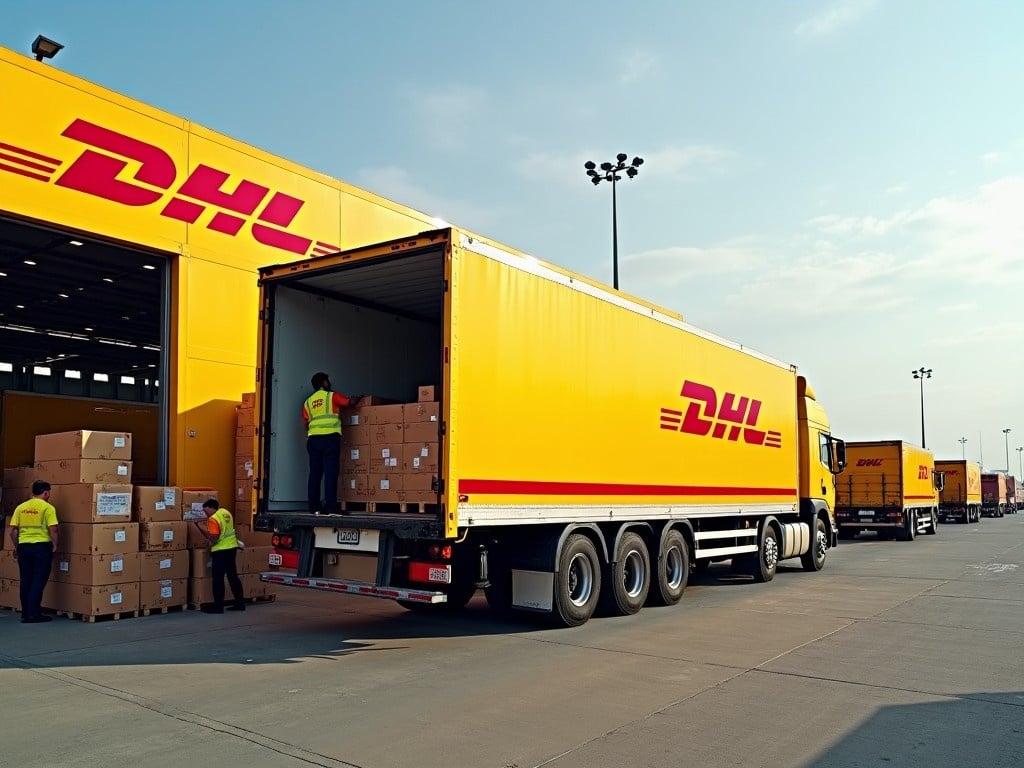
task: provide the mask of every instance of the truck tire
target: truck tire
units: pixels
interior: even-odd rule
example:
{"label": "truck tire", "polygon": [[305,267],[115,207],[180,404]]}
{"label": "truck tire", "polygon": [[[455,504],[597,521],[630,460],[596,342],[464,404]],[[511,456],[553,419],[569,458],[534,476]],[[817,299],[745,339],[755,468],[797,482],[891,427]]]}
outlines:
{"label": "truck tire", "polygon": [[646,545],[643,540],[636,532],[628,531],[620,537],[614,557],[614,562],[607,567],[602,596],[602,607],[606,613],[621,615],[629,615],[637,613],[645,604],[651,585],[651,571],[650,556]]}
{"label": "truck tire", "polygon": [[652,581],[647,600],[648,605],[668,606],[677,604],[681,599],[688,581],[690,567],[689,556],[689,549],[683,536],[675,529],[666,534],[662,543],[658,558],[657,577]]}
{"label": "truck tire", "polygon": [[559,555],[554,584],[554,602],[553,621],[560,626],[571,627],[582,625],[592,616],[598,604],[601,591],[601,568],[600,559],[593,543],[586,535],[572,534],[566,540]]}
{"label": "truck tire", "polygon": [[825,522],[821,518],[817,518],[809,551],[801,556],[801,562],[804,570],[812,572],[822,570],[826,560],[829,543],[828,533]]}
{"label": "truck tire", "polygon": [[896,530],[896,540],[908,542],[915,540],[917,523],[916,513],[914,510],[910,510],[907,515],[907,518],[902,528]]}
{"label": "truck tire", "polygon": [[774,528],[769,525],[764,528],[757,554],[750,557],[750,573],[753,577],[755,582],[762,583],[771,581],[775,577],[779,556],[779,547],[778,538]]}
{"label": "truck tire", "polygon": [[936,512],[933,510],[931,513],[929,526],[926,532],[927,535],[933,535],[937,534],[938,522],[938,518]]}

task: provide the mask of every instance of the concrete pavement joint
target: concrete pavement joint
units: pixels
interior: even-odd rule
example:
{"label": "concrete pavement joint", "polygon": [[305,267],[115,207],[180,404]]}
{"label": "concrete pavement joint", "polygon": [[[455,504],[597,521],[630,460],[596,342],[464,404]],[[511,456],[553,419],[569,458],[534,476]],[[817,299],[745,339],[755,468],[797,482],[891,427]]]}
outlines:
{"label": "concrete pavement joint", "polygon": [[213,732],[231,736],[304,763],[322,768],[363,768],[357,764],[337,759],[259,734],[249,730],[194,713],[174,708],[119,689],[94,683],[56,670],[43,668],[18,658],[0,654],[0,664],[43,676],[64,684],[69,684],[105,696],[110,697],[166,717]]}

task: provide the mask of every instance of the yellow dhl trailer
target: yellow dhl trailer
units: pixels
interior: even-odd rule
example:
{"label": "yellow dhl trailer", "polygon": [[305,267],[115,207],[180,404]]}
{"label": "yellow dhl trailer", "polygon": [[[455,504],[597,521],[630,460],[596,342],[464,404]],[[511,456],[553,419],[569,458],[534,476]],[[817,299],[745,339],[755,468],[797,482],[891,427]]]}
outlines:
{"label": "yellow dhl trailer", "polygon": [[980,522],[982,498],[981,479],[981,468],[978,463],[966,460],[937,460],[935,463],[936,471],[944,476],[944,485],[940,493],[939,515],[942,522],[958,519],[966,524]]}
{"label": "yellow dhl trailer", "polygon": [[[450,228],[261,270],[261,332],[257,401],[260,423],[256,526],[298,549],[298,573],[265,572],[264,581],[400,600],[406,606],[431,610],[462,608],[480,587],[492,606],[548,612],[562,626],[583,624],[602,601],[611,613],[633,614],[646,603],[673,604],[681,599],[692,563],[726,559],[758,581],[770,581],[780,560],[799,557],[805,570],[820,570],[834,541],[834,474],[842,469],[844,445],[831,436],[825,411],[796,369],[687,325],[676,315],[497,244]],[[430,429],[438,464],[430,479],[430,503],[401,501],[401,466],[388,480],[371,474],[366,504],[346,503],[343,515],[316,514],[307,501],[307,459],[299,414],[315,371],[330,373],[334,390],[408,402],[424,384],[437,387],[437,418]],[[387,464],[396,452],[370,440],[371,461]],[[355,425],[343,437],[347,450],[358,451]],[[360,479],[343,474],[343,492],[359,485]],[[422,425],[406,424],[406,433],[423,437]]]}
{"label": "yellow dhl trailer", "polygon": [[896,538],[907,541],[913,540],[917,533],[937,533],[939,493],[943,477],[936,473],[933,452],[902,441],[849,442],[846,447],[848,464],[843,476],[837,484],[836,512],[840,538],[852,538],[861,530],[876,530],[880,538]]}

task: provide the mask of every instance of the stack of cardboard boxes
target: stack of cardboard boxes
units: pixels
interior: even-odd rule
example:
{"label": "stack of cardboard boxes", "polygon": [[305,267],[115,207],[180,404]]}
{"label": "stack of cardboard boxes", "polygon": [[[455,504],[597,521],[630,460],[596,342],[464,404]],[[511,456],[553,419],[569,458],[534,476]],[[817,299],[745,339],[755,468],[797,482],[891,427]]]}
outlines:
{"label": "stack of cardboard boxes", "polygon": [[253,506],[254,461],[256,433],[255,393],[247,393],[242,395],[242,403],[236,409],[235,454],[235,474],[234,513],[236,520],[243,522],[251,521]]}
{"label": "stack of cardboard boxes", "polygon": [[132,487],[131,435],[126,433],[80,430],[69,432],[36,436],[34,479],[51,483],[50,503],[58,510],[59,543],[43,606],[69,615],[87,617],[115,614],[134,614],[139,608],[139,524],[131,521]]}
{"label": "stack of cardboard boxes", "polygon": [[342,502],[404,502],[417,503],[416,510],[422,509],[419,503],[436,503],[435,481],[438,473],[439,428],[439,407],[434,386],[420,386],[417,401],[412,403],[359,405],[343,414],[342,482],[339,487]]}
{"label": "stack of cardboard boxes", "polygon": [[164,612],[169,608],[187,605],[187,581],[189,573],[188,538],[188,524],[182,520],[182,492],[178,487],[156,486],[134,486],[132,500],[132,519],[139,525],[139,608],[146,614],[156,610]]}

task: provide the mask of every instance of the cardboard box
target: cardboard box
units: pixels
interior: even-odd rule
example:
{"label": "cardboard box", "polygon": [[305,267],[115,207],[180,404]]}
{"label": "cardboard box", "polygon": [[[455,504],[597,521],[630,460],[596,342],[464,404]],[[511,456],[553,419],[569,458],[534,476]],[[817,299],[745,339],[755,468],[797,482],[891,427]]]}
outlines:
{"label": "cardboard box", "polygon": [[129,522],[131,518],[132,486],[127,484],[77,483],[64,485],[56,484],[51,487],[50,503],[56,508],[58,521],[72,523],[114,522]]}
{"label": "cardboard box", "polygon": [[345,553],[328,553],[324,555],[323,576],[327,578],[341,579],[374,584],[376,580],[378,556],[373,553]]}
{"label": "cardboard box", "polygon": [[[405,473],[402,482],[402,490],[408,492],[421,491],[437,494],[433,489],[433,485],[436,475],[427,472]],[[414,500],[408,498],[405,500]]]}
{"label": "cardboard box", "polygon": [[369,476],[367,472],[353,475],[343,474],[339,487],[341,500],[351,501],[364,500],[368,499],[368,494]]}
{"label": "cardboard box", "polygon": [[61,484],[131,484],[132,461],[102,459],[69,459],[36,461],[35,468],[38,480],[44,480],[54,485]]}
{"label": "cardboard box", "polygon": [[368,472],[371,455],[371,447],[364,445],[362,446],[344,446],[342,452],[342,459],[341,466],[343,474],[359,474]]}
{"label": "cardboard box", "polygon": [[404,426],[401,422],[400,423],[384,424],[371,425],[370,430],[370,448],[375,449],[379,447],[384,447],[397,444],[404,442]]}
{"label": "cardboard box", "polygon": [[126,522],[122,523],[59,523],[59,549],[61,553],[71,554],[94,555],[138,552],[139,523]]}
{"label": "cardboard box", "polygon": [[139,556],[139,580],[143,582],[167,579],[187,579],[190,573],[190,552],[185,549],[172,551],[158,552],[142,552]]}
{"label": "cardboard box", "polygon": [[6,515],[0,516],[0,521],[3,525],[0,531],[0,551],[5,549],[12,548],[12,543],[11,543],[7,532],[10,525],[11,517]]}
{"label": "cardboard box", "polygon": [[236,567],[239,574],[258,573],[269,570],[269,555],[274,552],[274,546],[249,546],[247,545],[245,549],[239,550],[236,556]]}
{"label": "cardboard box", "polygon": [[147,580],[139,582],[139,610],[149,610],[186,605],[188,601],[188,577],[173,579]]}
{"label": "cardboard box", "polygon": [[[21,611],[20,598],[20,583],[19,579],[0,578],[0,607],[9,608],[17,611]],[[56,599],[57,583],[51,579],[47,584],[44,590],[41,602],[42,609],[56,609]]]}
{"label": "cardboard box", "polygon": [[22,488],[8,487],[5,486],[2,490],[2,496],[0,496],[0,510],[5,518],[13,514],[14,509],[20,504],[32,498],[31,487]]}
{"label": "cardboard box", "polygon": [[18,562],[14,556],[14,552],[11,548],[6,550],[0,550],[0,579],[11,579],[16,580],[20,579],[20,572]]}
{"label": "cardboard box", "polygon": [[403,420],[403,404],[395,404],[393,405],[378,405],[367,407],[369,423],[372,425],[380,425],[401,424]]}
{"label": "cardboard box", "polygon": [[247,424],[243,425],[236,425],[236,430],[235,435],[237,439],[243,437],[247,438],[254,439],[256,435],[256,428],[254,424],[250,425]]}
{"label": "cardboard box", "polygon": [[235,452],[236,460],[241,459],[249,459],[250,463],[255,454],[255,444],[256,438],[253,436],[236,437],[235,440]]}
{"label": "cardboard box", "polygon": [[93,555],[72,554],[60,553],[56,555],[52,578],[57,582],[85,585],[122,584],[139,581],[139,552]]}
{"label": "cardboard box", "polygon": [[187,548],[188,537],[187,528],[192,524],[184,521],[176,521],[172,522],[148,522],[139,524],[139,551],[146,552],[164,550],[182,550]]}
{"label": "cardboard box", "polygon": [[424,443],[407,443],[402,445],[402,468],[405,473],[437,473],[439,464],[439,444],[426,442]]}
{"label": "cardboard box", "polygon": [[247,426],[256,426],[256,412],[254,408],[236,407],[236,427]]}
{"label": "cardboard box", "polygon": [[103,459],[129,462],[132,458],[132,438],[130,433],[86,430],[79,430],[59,433],[36,435],[35,440],[34,457],[36,462],[66,459]]}
{"label": "cardboard box", "polygon": [[241,408],[246,408],[251,409],[255,407],[255,392],[251,392],[247,393],[243,393],[241,400]]}
{"label": "cardboard box", "polygon": [[139,609],[139,582],[135,581],[130,583],[98,585],[84,585],[73,583],[57,583],[54,597],[54,609],[86,616],[98,616],[119,613],[133,613]]}
{"label": "cardboard box", "polygon": [[5,468],[3,472],[3,488],[30,488],[36,479],[36,474],[35,467],[28,465],[10,468]]}
{"label": "cardboard box", "polygon": [[403,424],[407,425],[416,423],[427,422],[437,422],[439,419],[439,403],[433,402],[422,402],[420,403],[411,403],[403,406]]}
{"label": "cardboard box", "polygon": [[182,501],[182,519],[187,520],[205,520],[206,517],[202,510],[202,506],[205,501],[210,498],[220,499],[221,497],[217,490],[212,488],[183,488],[181,493]]}
{"label": "cardboard box", "polygon": [[402,457],[402,443],[397,443],[371,446],[369,468],[370,474],[387,474],[401,471]]}
{"label": "cardboard box", "polygon": [[435,421],[428,421],[424,422],[412,422],[406,425],[403,431],[403,442],[408,443],[437,443],[439,440],[439,422]]}
{"label": "cardboard box", "polygon": [[163,522],[178,521],[182,520],[181,505],[181,491],[178,487],[155,486],[134,486],[132,496],[132,519],[138,522]]}
{"label": "cardboard box", "polygon": [[418,387],[418,402],[431,402],[436,401],[438,392],[436,386],[432,385],[428,386],[422,386]]}
{"label": "cardboard box", "polygon": [[236,507],[240,503],[248,505],[251,504],[254,494],[254,490],[251,483],[248,481],[242,480],[244,481],[239,481],[235,489],[234,500],[236,503]]}
{"label": "cardboard box", "polygon": [[209,550],[199,549],[191,549],[189,552],[189,577],[199,579],[212,577],[212,558]]}
{"label": "cardboard box", "polygon": [[235,479],[252,479],[254,475],[254,461],[252,456],[235,458]]}
{"label": "cardboard box", "polygon": [[[189,605],[196,605],[213,603],[212,586],[212,578],[188,578]],[[243,586],[243,595],[247,598],[264,596],[268,593],[267,586],[260,581],[258,574],[240,574],[239,578]],[[225,602],[227,606],[234,602],[230,587],[225,580]]]}
{"label": "cardboard box", "polygon": [[209,549],[210,543],[200,531],[196,525],[204,525],[204,522],[198,521],[189,521],[187,527],[186,541],[188,549]]}

